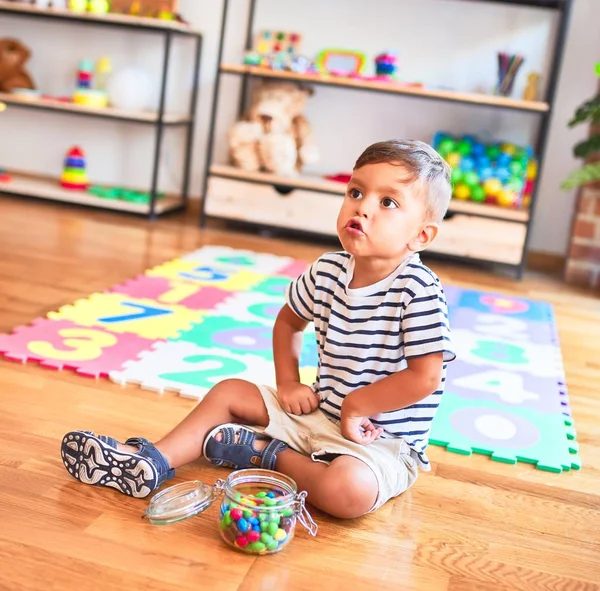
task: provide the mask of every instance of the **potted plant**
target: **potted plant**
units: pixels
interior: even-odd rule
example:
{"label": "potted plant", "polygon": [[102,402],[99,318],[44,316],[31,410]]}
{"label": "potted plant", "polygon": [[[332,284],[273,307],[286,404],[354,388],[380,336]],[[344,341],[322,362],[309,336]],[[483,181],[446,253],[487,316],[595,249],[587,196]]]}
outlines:
{"label": "potted plant", "polygon": [[[591,127],[589,138],[575,145],[573,149],[573,153],[576,158],[580,158],[584,160],[584,164],[582,168],[574,171],[563,181],[560,188],[567,189],[572,189],[591,182],[600,181],[600,91],[595,96],[581,105],[576,111],[574,116],[568,124],[569,127],[573,127],[582,123],[589,123]],[[596,73],[600,78],[600,61],[596,66]]]}

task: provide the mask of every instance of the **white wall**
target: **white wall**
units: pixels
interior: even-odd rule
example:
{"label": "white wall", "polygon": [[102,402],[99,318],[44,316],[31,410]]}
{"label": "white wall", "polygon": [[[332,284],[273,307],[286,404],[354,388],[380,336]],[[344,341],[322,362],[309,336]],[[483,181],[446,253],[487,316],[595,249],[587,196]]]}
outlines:
{"label": "white wall", "polygon": [[[259,0],[256,18],[257,27],[299,31],[304,35],[303,50],[310,56],[325,47],[345,47],[363,51],[370,58],[385,48],[399,52],[402,79],[421,81],[428,85],[471,91],[491,91],[496,77],[496,50],[524,53],[526,61],[515,89],[515,96],[520,96],[527,71],[547,72],[549,53],[545,48],[553,35],[555,23],[552,11],[457,0],[271,0]],[[438,128],[457,133],[486,133],[519,143],[529,143],[538,120],[532,115],[357,91],[318,87],[307,111],[323,154],[313,173],[348,171],[360,151],[371,141],[400,135],[428,140]],[[95,182],[147,185],[150,176],[153,138],[150,128],[101,120],[93,120],[12,109],[0,118],[0,166],[58,174],[66,148],[79,142],[87,152],[90,178]],[[600,36],[596,35],[600,14],[599,0],[574,0],[574,9],[554,115],[531,247],[536,250],[565,253],[575,195],[559,190],[559,183],[577,163],[571,158],[571,146],[586,130],[567,130],[566,123],[577,105],[594,92],[593,65],[600,55]],[[160,73],[161,38],[145,33],[135,35],[105,28],[81,27],[0,16],[0,36],[14,36],[26,42],[34,52],[29,68],[42,91],[54,94],[69,94],[72,87],[79,58],[109,55],[117,67],[132,63],[141,66],[157,81]],[[194,194],[200,193],[215,74],[222,3],[214,0],[181,0],[181,11],[205,35],[192,182]],[[178,40],[172,56],[173,67],[168,102],[173,109],[185,106],[191,80],[190,46]],[[236,116],[238,79],[223,75],[217,132],[217,156],[226,157],[225,132]],[[239,62],[245,39],[244,20],[248,4],[246,0],[231,0],[225,60]],[[177,188],[181,180],[182,134],[167,132],[161,176],[161,188]]]}

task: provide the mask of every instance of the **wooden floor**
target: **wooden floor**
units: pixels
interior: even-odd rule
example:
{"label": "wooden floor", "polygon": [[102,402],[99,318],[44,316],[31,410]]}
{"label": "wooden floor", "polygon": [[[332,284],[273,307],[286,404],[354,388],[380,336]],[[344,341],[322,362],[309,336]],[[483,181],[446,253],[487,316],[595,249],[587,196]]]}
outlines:
{"label": "wooden floor", "polygon": [[[71,428],[88,428],[120,438],[140,434],[156,439],[193,407],[193,401],[94,381],[68,373],[0,361],[0,590],[142,590],[209,589],[228,590],[348,589],[443,591],[600,590],[600,298],[563,286],[557,279],[531,273],[520,283],[481,271],[431,262],[445,282],[548,300],[555,304],[584,470],[561,475],[545,473],[526,465],[508,466],[480,457],[466,458],[432,447],[433,473],[421,476],[412,490],[375,514],[352,522],[340,522],[314,511],[321,532],[314,540],[301,531],[287,551],[272,557],[253,558],[231,551],[219,541],[214,509],[187,522],[160,528],[140,519],[147,501],[126,498],[114,492],[79,485],[66,474],[59,457],[60,436]],[[132,217],[0,196],[0,332],[6,332],[58,307],[132,277],[157,264],[207,244],[221,244],[310,259],[321,253],[325,248],[217,230],[199,231],[195,217],[173,217],[152,223]],[[179,471],[177,481],[198,479],[211,484],[225,473],[200,462]]]}

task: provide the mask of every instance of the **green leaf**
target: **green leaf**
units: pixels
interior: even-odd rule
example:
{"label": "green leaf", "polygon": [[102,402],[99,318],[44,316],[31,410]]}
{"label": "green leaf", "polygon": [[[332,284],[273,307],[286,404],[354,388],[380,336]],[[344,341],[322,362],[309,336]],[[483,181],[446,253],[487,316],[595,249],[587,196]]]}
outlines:
{"label": "green leaf", "polygon": [[576,110],[574,118],[568,123],[569,128],[578,124],[586,121],[590,119],[592,123],[600,123],[600,94],[587,101]]}
{"label": "green leaf", "polygon": [[584,167],[578,170],[574,171],[565,179],[561,185],[561,189],[572,189],[586,184],[592,182],[600,180],[600,161],[594,163],[585,165]]}
{"label": "green leaf", "polygon": [[576,157],[585,159],[595,154],[600,153],[600,135],[595,135],[586,140],[579,143],[575,146],[573,152]]}

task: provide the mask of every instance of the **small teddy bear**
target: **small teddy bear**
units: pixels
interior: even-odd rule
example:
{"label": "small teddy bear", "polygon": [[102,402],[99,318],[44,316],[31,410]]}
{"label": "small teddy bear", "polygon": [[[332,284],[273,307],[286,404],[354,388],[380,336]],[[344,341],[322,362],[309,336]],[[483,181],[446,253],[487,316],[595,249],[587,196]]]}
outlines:
{"label": "small teddy bear", "polygon": [[0,40],[0,92],[10,93],[15,88],[35,89],[34,83],[31,77],[24,67],[30,56],[30,52],[27,47],[15,39],[7,38]]}
{"label": "small teddy bear", "polygon": [[295,176],[301,171],[304,165],[315,163],[319,157],[309,122],[303,114],[308,97],[312,95],[311,90],[291,82],[263,81],[254,90],[251,103],[244,120],[236,122],[228,134],[230,156],[235,166],[247,171],[266,171],[282,176]]}

